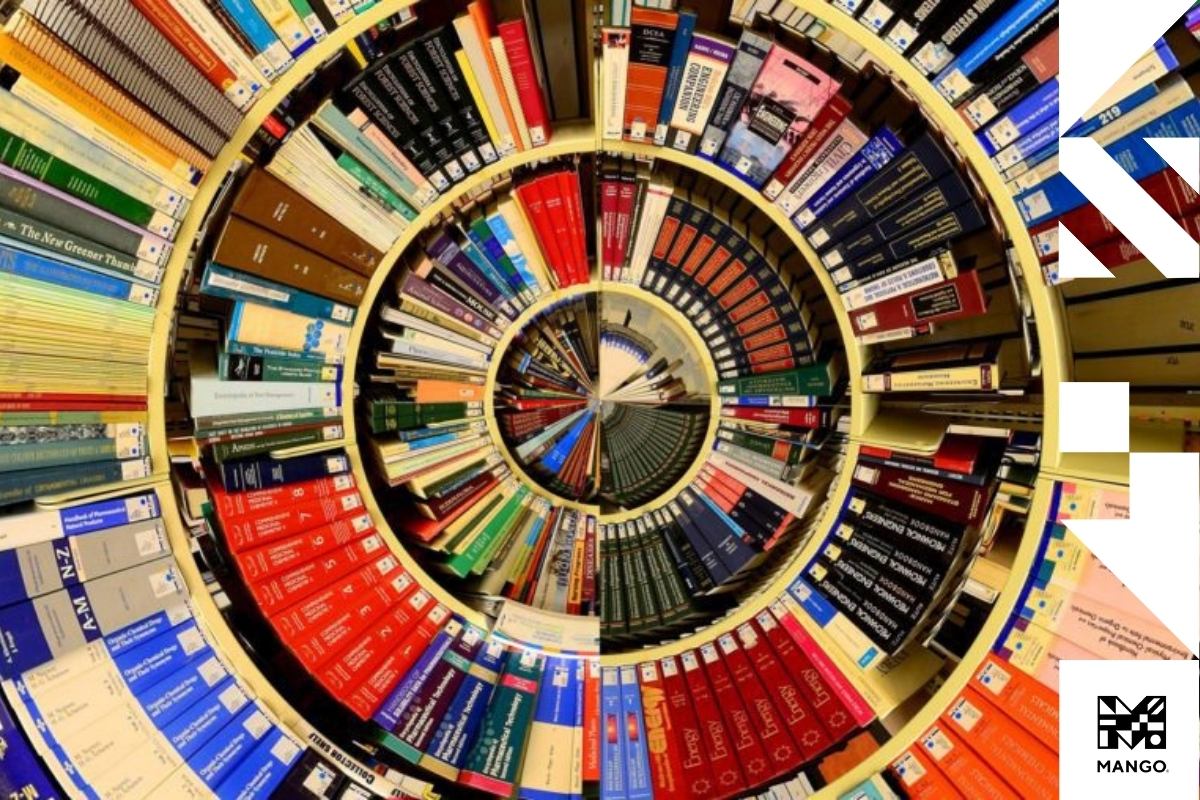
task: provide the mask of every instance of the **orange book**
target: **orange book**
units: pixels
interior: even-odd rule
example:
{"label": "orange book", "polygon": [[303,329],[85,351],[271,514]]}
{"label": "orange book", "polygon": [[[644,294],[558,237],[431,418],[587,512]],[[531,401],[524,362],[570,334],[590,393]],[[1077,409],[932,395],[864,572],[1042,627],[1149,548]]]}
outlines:
{"label": "orange book", "polygon": [[[238,82],[233,72],[170,4],[161,0],[130,0],[136,9],[159,30],[166,39],[216,87],[226,92]],[[229,97],[234,103],[239,102],[237,97]]]}
{"label": "orange book", "polygon": [[961,800],[962,795],[923,750],[922,746],[918,743],[905,750],[891,765],[891,770],[904,788],[906,796],[912,800]]}
{"label": "orange book", "polygon": [[482,385],[471,384],[454,381],[430,379],[417,379],[414,395],[414,401],[419,404],[446,402],[483,402],[485,393]]}
{"label": "orange book", "polygon": [[[1019,796],[947,726],[938,724],[932,727],[919,739],[916,746],[929,755],[938,768],[963,795],[974,800],[1021,800]],[[1057,786],[1055,792],[1046,797],[1057,797]]]}
{"label": "orange book", "polygon": [[865,731],[847,740],[843,749],[829,754],[820,760],[818,768],[822,776],[828,782],[832,782],[861,764],[879,749],[879,744],[871,733]]}
{"label": "orange book", "polygon": [[495,26],[491,17],[491,10],[487,0],[474,0],[468,7],[467,11],[474,23],[480,39],[482,52],[492,78],[493,84],[497,89],[497,98],[506,118],[509,129],[512,133],[515,146],[518,151],[523,149],[516,118],[508,101],[501,75],[489,42],[494,33]]}
{"label": "orange book", "polygon": [[182,178],[188,179],[198,168],[187,162],[176,153],[152,138],[92,94],[79,86],[76,82],[5,32],[0,32],[0,60],[77,112],[81,114],[161,167]]}
{"label": "orange book", "polygon": [[1020,727],[973,689],[968,686],[942,715],[945,726],[961,737],[973,751],[989,764],[1018,794],[1024,797],[1054,797],[1058,790],[1058,770],[1057,755]]}
{"label": "orange book", "polygon": [[653,136],[657,122],[669,66],[675,32],[678,22],[678,13],[633,6],[630,17],[632,31],[627,71],[623,129],[624,139],[635,141],[644,141]]}
{"label": "orange book", "polygon": [[1059,727],[1059,698],[1058,694],[1029,675],[1011,667],[993,654],[989,654],[972,679],[970,685],[990,702],[1051,750],[1058,753]]}

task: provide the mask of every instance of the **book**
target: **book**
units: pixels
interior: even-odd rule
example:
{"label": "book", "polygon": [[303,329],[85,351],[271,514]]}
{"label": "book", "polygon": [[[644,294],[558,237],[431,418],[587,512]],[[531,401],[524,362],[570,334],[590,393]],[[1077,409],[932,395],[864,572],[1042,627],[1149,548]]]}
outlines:
{"label": "book", "polygon": [[639,142],[653,138],[667,78],[679,15],[672,11],[658,11],[635,5],[630,14],[631,33],[623,109],[622,138]]}
{"label": "book", "polygon": [[624,135],[625,99],[627,91],[631,35],[628,29],[612,29],[606,28],[601,31],[602,58],[600,67],[602,90],[600,104],[602,139],[621,139]]}
{"label": "book", "polygon": [[739,39],[736,54],[731,62],[697,148],[700,155],[714,160],[719,154],[731,127],[740,113],[766,57],[773,46],[770,40],[748,30],[744,30]]}

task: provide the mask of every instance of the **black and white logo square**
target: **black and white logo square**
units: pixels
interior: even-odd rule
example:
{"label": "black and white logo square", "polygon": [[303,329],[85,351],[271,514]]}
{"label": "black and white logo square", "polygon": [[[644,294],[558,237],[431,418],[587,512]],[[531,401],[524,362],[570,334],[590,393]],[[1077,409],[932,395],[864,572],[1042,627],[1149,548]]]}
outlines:
{"label": "black and white logo square", "polygon": [[1100,750],[1135,749],[1140,746],[1147,750],[1166,750],[1166,696],[1147,696],[1132,707],[1118,696],[1102,695],[1097,697],[1098,711],[1097,725],[1098,735],[1098,746]]}

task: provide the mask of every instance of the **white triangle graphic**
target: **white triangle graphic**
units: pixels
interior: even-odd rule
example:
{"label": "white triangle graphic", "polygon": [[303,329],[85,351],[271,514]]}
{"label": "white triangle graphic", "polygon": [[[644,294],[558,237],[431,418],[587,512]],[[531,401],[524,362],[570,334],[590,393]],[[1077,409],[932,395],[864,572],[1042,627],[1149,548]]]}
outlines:
{"label": "white triangle graphic", "polygon": [[1097,259],[1095,255],[1072,234],[1069,229],[1059,223],[1059,260],[1057,268],[1057,282],[1083,278],[1101,278],[1110,279],[1114,278],[1111,272]]}
{"label": "white triangle graphic", "polygon": [[1200,192],[1200,139],[1192,138],[1147,138],[1146,142],[1183,178],[1194,191]]}
{"label": "white triangle graphic", "polygon": [[1177,637],[1195,654],[1200,652],[1200,455],[1189,453],[1131,453],[1130,458],[1130,520],[1092,520],[1068,519],[1063,522],[1146,606]]}
{"label": "white triangle graphic", "polygon": [[1133,5],[1126,0],[1060,0],[1060,130],[1066,131],[1090,110],[1134,63],[1151,49],[1156,39],[1191,7],[1193,0],[1143,0]]}

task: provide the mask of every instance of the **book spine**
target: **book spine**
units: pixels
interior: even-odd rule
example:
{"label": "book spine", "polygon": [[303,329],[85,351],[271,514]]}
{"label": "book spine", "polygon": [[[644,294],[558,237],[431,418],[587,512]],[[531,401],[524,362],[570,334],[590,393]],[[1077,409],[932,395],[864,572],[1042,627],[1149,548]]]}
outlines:
{"label": "book spine", "polygon": [[659,12],[638,6],[632,10],[629,58],[623,116],[623,138],[640,143],[653,137],[668,71],[677,20],[675,12]]}
{"label": "book spine", "polygon": [[694,35],[681,78],[680,87],[671,112],[667,144],[674,149],[686,152],[695,151],[715,106],[725,78],[736,52],[734,48],[722,40],[702,35]]}
{"label": "book spine", "polygon": [[4,129],[0,129],[0,161],[16,170],[94,205],[166,239],[173,239],[178,222],[148,204],[57,158]]}
{"label": "book spine", "polygon": [[969,271],[949,281],[853,311],[850,316],[856,334],[866,334],[923,324],[946,322],[983,314],[987,307],[987,300],[977,271]]}
{"label": "book spine", "polygon": [[1014,6],[962,51],[932,82],[940,89],[964,78],[968,79],[996,52],[1005,46],[1054,4],[1053,0],[1025,0]]}
{"label": "book spine", "polygon": [[[888,268],[878,273],[876,278],[865,282],[853,281],[838,283],[837,288],[841,293],[843,305],[847,311],[853,311],[921,289],[929,287],[955,277],[957,273],[957,266],[952,254],[948,251],[912,263],[898,262],[898,269]],[[837,270],[831,276],[837,275]]]}
{"label": "book spine", "polygon": [[721,150],[728,132],[741,110],[742,106],[749,95],[751,87],[772,45],[770,40],[749,31],[744,31],[739,41],[737,53],[732,62],[711,115],[706,124],[703,136],[699,144],[699,153],[706,158],[715,159]]}
{"label": "book spine", "polygon": [[551,121],[547,110],[545,98],[534,66],[532,49],[529,40],[529,33],[523,19],[501,22],[498,28],[508,59],[517,91],[520,106],[526,121],[531,145],[535,147],[543,145],[549,141],[552,131]]}
{"label": "book spine", "polygon": [[792,182],[804,166],[810,163],[819,148],[840,127],[852,108],[851,100],[839,94],[834,96],[820,111],[802,137],[779,165],[763,189],[763,194],[770,200],[776,200]]}
{"label": "book spine", "polygon": [[685,65],[689,55],[697,19],[694,12],[680,11],[678,18],[668,64],[668,69],[659,110],[657,123],[654,130],[653,141],[656,146],[666,145],[672,114],[682,82]]}
{"label": "book spine", "polygon": [[871,138],[822,184],[803,205],[791,212],[793,223],[803,232],[875,176],[903,150],[903,146],[893,133],[885,128]]}
{"label": "book spine", "polygon": [[228,491],[241,491],[249,489],[260,489],[340,474],[348,470],[348,462],[345,455],[313,454],[284,460],[265,458],[222,464],[219,475],[222,483]]}
{"label": "book spine", "polygon": [[145,306],[153,306],[157,300],[158,290],[152,287],[73,266],[29,253],[0,246],[0,272],[32,279],[55,285],[86,292],[95,295]]}
{"label": "book spine", "polygon": [[227,269],[211,262],[204,272],[201,282],[201,292],[207,295],[262,304],[289,311],[295,314],[348,324],[353,322],[355,309],[260,277]]}
{"label": "book spine", "polygon": [[0,225],[13,239],[57,254],[72,261],[79,261],[101,270],[114,272],[121,276],[151,283],[159,283],[164,269],[161,265],[141,260],[135,256],[77,236],[71,232],[16,212],[0,207]]}

